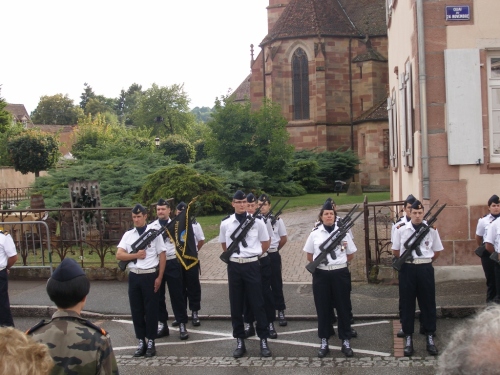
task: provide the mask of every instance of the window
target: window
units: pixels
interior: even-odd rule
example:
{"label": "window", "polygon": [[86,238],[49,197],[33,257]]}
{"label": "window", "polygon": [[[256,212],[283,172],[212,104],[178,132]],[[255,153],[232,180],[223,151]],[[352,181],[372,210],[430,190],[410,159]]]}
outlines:
{"label": "window", "polygon": [[304,50],[299,47],[294,53],[292,59],[292,73],[293,75],[292,80],[293,100],[294,120],[309,119],[309,73],[307,56]]}
{"label": "window", "polygon": [[384,168],[389,168],[390,162],[390,130],[388,129],[384,129],[383,132],[383,164]]}
{"label": "window", "polygon": [[398,157],[397,126],[397,117],[396,94],[393,89],[392,95],[387,98],[387,105],[389,124],[389,159],[391,168],[395,171],[397,170],[398,162]]}
{"label": "window", "polygon": [[405,68],[406,71],[400,74],[399,82],[400,102],[400,117],[401,139],[401,153],[403,160],[403,166],[406,168],[413,168],[413,140],[414,128],[413,124],[412,91],[412,81],[411,66],[410,62],[407,62]]}
{"label": "window", "polygon": [[491,154],[490,156],[491,162],[500,163],[500,53],[495,56],[489,56],[488,61],[488,76],[489,106],[490,130],[490,146]]}

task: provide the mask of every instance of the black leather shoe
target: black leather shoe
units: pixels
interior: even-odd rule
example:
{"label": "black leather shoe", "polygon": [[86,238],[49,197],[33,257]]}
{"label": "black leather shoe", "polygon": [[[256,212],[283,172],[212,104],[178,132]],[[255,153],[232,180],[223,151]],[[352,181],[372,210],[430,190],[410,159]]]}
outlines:
{"label": "black leather shoe", "polygon": [[402,338],[404,338],[406,336],[405,333],[404,333],[402,328],[401,327],[397,334],[397,337]]}
{"label": "black leather shoe", "polygon": [[352,328],[351,329],[351,337],[353,338],[357,338],[358,336],[358,334],[356,330]]}
{"label": "black leather shoe", "polygon": [[200,322],[198,315],[198,311],[192,311],[192,325],[195,326],[200,326],[201,323]]}
{"label": "black leather shoe", "polygon": [[133,356],[136,357],[140,357],[145,355],[147,348],[145,342],[145,340],[141,339],[140,338],[136,351],[135,351]]}
{"label": "black leather shoe", "polygon": [[233,357],[235,358],[239,358],[243,356],[246,352],[245,344],[244,339],[237,338],[237,346],[233,353]]}
{"label": "black leather shoe", "polygon": [[252,337],[250,336],[255,336],[255,329],[253,325],[253,323],[245,323],[245,328],[244,330],[245,334],[245,338]]}
{"label": "black leather shoe", "polygon": [[341,350],[341,352],[345,354],[346,357],[352,357],[354,354],[352,349],[350,346],[350,341],[348,340],[343,340]]}
{"label": "black leather shoe", "polygon": [[271,357],[272,355],[272,354],[268,346],[267,339],[263,338],[265,339],[260,339],[260,351],[261,357]]}
{"label": "black leather shoe", "polygon": [[426,335],[426,348],[429,354],[433,356],[439,355],[438,354],[438,350],[435,345],[432,333],[428,335]]}
{"label": "black leather shoe", "polygon": [[405,344],[404,351],[404,356],[408,356],[408,357],[413,355],[414,351],[412,337],[411,335],[406,335],[404,339],[404,346]]}
{"label": "black leather shoe", "polygon": [[329,352],[328,340],[326,338],[322,338],[321,340],[321,344],[320,348],[318,352],[318,357],[320,358],[324,358]]}
{"label": "black leather shoe", "polygon": [[287,321],[286,319],[284,310],[279,310],[278,313],[279,326],[287,326]]}
{"label": "black leather shoe", "polygon": [[179,325],[180,339],[183,340],[187,340],[189,336],[189,335],[187,331],[185,323],[180,323]]}
{"label": "black leather shoe", "polygon": [[176,327],[179,326],[179,322],[176,321],[178,320],[174,320],[172,323],[172,327]]}
{"label": "black leather shoe", "polygon": [[149,340],[147,345],[147,349],[145,355],[145,357],[152,357],[156,355],[155,343],[154,340]]}
{"label": "black leather shoe", "polygon": [[273,323],[271,323],[273,322],[269,323],[269,338],[273,339],[277,339],[278,337],[278,335],[276,331]]}
{"label": "black leather shoe", "polygon": [[158,338],[169,336],[169,329],[166,323],[159,322],[158,324],[157,337]]}

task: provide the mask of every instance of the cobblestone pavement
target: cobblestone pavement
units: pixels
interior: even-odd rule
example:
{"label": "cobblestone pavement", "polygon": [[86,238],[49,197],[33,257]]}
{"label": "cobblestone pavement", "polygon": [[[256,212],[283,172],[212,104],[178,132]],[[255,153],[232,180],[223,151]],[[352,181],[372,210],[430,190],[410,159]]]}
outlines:
{"label": "cobblestone pavement", "polygon": [[117,355],[117,361],[120,366],[142,366],[155,367],[159,366],[172,367],[184,366],[189,367],[257,367],[298,368],[317,368],[321,367],[340,368],[349,368],[360,367],[364,368],[375,367],[397,367],[401,368],[416,367],[428,367],[435,368],[437,361],[434,357],[411,357],[413,358],[403,357],[399,358],[393,357],[372,357],[350,358],[325,358],[295,357],[276,357],[272,358],[254,357],[246,357],[235,359],[232,357],[195,357],[159,356],[149,359],[137,359],[130,355]]}

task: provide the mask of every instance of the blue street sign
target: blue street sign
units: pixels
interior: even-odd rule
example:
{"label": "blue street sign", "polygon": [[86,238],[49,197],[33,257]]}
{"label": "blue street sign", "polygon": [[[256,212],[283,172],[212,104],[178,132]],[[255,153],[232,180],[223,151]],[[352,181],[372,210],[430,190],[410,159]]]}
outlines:
{"label": "blue street sign", "polygon": [[470,6],[446,6],[446,21],[469,21],[470,19]]}

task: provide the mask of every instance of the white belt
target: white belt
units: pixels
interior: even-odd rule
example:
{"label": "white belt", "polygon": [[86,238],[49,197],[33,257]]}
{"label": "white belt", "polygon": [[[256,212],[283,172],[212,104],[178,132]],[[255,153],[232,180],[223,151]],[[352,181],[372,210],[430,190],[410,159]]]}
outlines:
{"label": "white belt", "polygon": [[432,261],[432,259],[428,258],[416,258],[418,259],[409,260],[405,261],[405,263],[414,264],[422,264],[431,263]]}
{"label": "white belt", "polygon": [[273,253],[278,251],[278,248],[269,248],[268,251],[269,253]]}
{"label": "white belt", "polygon": [[328,265],[321,264],[317,266],[318,269],[325,270],[330,270],[328,271],[335,270],[345,268],[347,267],[347,263],[342,264]]}
{"label": "white belt", "polygon": [[239,263],[247,263],[256,261],[259,259],[258,256],[253,256],[255,257],[245,258],[240,258],[242,257],[236,258],[232,257],[228,259],[232,262]]}
{"label": "white belt", "polygon": [[263,254],[259,256],[259,259],[261,259],[268,256],[268,252],[264,252]]}
{"label": "white belt", "polygon": [[167,260],[172,260],[177,258],[177,257],[174,253],[174,255],[167,256],[166,259]]}
{"label": "white belt", "polygon": [[155,268],[146,269],[130,268],[130,272],[137,274],[147,274],[156,272],[158,270]]}

